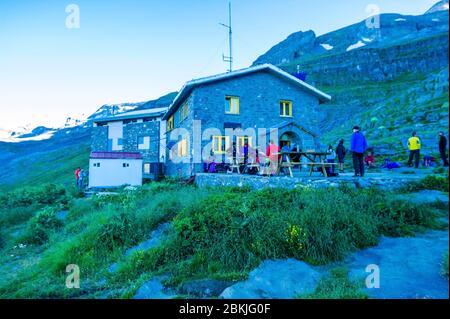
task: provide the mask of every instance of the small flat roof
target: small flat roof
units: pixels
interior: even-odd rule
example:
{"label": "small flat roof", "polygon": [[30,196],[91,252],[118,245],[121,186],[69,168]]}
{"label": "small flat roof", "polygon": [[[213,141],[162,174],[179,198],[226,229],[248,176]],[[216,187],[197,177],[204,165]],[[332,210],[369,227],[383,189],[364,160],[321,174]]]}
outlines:
{"label": "small flat roof", "polygon": [[162,117],[162,115],[166,112],[168,108],[167,107],[163,107],[161,108],[157,108],[126,112],[116,115],[101,118],[94,120],[95,123],[104,122],[120,121],[130,119],[137,119],[149,117]]}
{"label": "small flat roof", "polygon": [[142,154],[138,152],[91,152],[90,157],[92,159],[142,159]]}

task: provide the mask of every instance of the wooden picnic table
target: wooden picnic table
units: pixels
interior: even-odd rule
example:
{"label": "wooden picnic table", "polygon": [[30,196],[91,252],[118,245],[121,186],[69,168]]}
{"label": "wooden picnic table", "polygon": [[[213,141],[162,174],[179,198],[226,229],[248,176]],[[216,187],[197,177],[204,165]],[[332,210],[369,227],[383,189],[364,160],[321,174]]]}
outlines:
{"label": "wooden picnic table", "polygon": [[[279,156],[279,163],[277,171],[277,174],[279,174],[282,168],[288,168],[291,177],[293,177],[292,168],[296,165],[300,165],[300,167],[305,164],[310,166],[310,177],[314,171],[314,167],[321,167],[323,173],[325,177],[329,177],[326,170],[326,167],[330,167],[338,164],[334,163],[326,163],[326,156],[330,154],[326,152],[306,151],[302,151],[300,152],[280,152],[274,154]],[[290,159],[292,155],[299,155],[299,162],[291,162]],[[309,163],[301,163],[301,157],[303,156],[309,160]],[[283,155],[286,155],[286,160],[287,161],[283,162]]]}

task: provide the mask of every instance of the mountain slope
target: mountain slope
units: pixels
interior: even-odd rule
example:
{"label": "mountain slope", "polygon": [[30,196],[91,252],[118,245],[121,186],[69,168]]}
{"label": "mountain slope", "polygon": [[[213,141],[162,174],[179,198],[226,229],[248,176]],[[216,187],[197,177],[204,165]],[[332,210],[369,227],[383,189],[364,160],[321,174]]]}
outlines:
{"label": "mountain slope", "polygon": [[42,127],[22,131],[15,136],[8,136],[3,139],[10,142],[0,142],[0,160],[3,164],[0,168],[0,190],[6,189],[31,183],[36,184],[50,182],[68,184],[73,182],[73,172],[77,166],[86,167],[88,163],[90,148],[92,126],[93,120],[111,115],[133,110],[148,109],[169,106],[177,92],[172,92],[157,99],[145,102],[104,105],[85,120],[76,122],[70,119],[67,123],[76,123],[72,125],[66,125],[59,129],[53,129]]}
{"label": "mountain slope", "polygon": [[324,144],[334,144],[341,138],[349,139],[352,127],[356,124],[362,126],[376,154],[404,158],[406,142],[412,131],[416,130],[423,141],[424,151],[437,155],[437,131],[448,131],[448,11],[434,11],[420,16],[404,16],[396,14],[381,14],[381,29],[376,31],[367,29],[365,21],[316,38],[312,32],[295,33],[258,58],[254,63],[276,62],[282,68],[291,73],[299,71],[307,74],[307,81],[333,96],[332,101],[322,106],[321,130]]}

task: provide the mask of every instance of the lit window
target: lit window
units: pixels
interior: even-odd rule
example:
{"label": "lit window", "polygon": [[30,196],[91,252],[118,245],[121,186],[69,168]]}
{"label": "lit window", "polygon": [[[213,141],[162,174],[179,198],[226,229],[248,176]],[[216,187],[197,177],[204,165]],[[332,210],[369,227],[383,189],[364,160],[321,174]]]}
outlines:
{"label": "lit window", "polygon": [[225,106],[225,113],[228,114],[239,114],[240,111],[239,98],[240,97],[226,96],[225,101],[226,99]]}
{"label": "lit window", "polygon": [[246,136],[238,136],[237,139],[237,143],[239,151],[246,143],[251,147],[252,145],[252,137]]}
{"label": "lit window", "polygon": [[167,121],[167,131],[173,130],[174,128],[174,119],[173,114],[172,117],[171,115]]}
{"label": "lit window", "polygon": [[293,116],[292,109],[292,102],[290,101],[286,101],[282,100],[281,102],[280,100],[280,116],[285,117],[291,117]]}
{"label": "lit window", "polygon": [[213,136],[212,143],[212,147],[214,154],[225,154],[227,149],[229,148],[229,137],[227,136]]}
{"label": "lit window", "polygon": [[187,139],[185,138],[178,142],[177,152],[179,157],[183,157],[187,156]]}
{"label": "lit window", "polygon": [[187,100],[182,106],[180,110],[180,122],[181,122],[188,117],[189,108]]}
{"label": "lit window", "polygon": [[150,163],[144,163],[143,170],[145,175],[146,174],[150,174]]}

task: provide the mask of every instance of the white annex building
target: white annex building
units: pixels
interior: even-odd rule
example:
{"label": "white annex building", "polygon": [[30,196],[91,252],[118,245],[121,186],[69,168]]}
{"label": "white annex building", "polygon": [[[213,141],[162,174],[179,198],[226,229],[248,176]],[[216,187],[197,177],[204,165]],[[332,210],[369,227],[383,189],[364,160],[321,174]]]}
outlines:
{"label": "white annex building", "polygon": [[125,152],[92,152],[90,157],[89,170],[89,188],[96,188],[117,187],[125,185],[138,186],[142,185],[143,174],[142,171],[143,161],[141,153]]}

